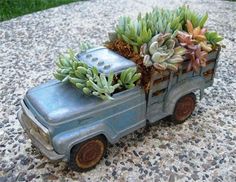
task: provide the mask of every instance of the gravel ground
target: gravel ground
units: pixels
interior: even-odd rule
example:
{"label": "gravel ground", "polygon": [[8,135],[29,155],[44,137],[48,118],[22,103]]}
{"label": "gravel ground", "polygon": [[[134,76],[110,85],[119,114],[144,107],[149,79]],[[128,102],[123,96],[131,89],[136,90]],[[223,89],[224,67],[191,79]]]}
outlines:
{"label": "gravel ground", "polygon": [[[192,1],[154,0],[92,0],[67,5],[28,15],[0,23],[0,58],[1,62],[0,69],[0,155],[0,181],[48,181],[52,180],[63,181],[167,181],[173,182],[178,181],[236,181],[236,149],[236,90],[236,45],[236,6],[235,2],[196,0]],[[183,125],[174,126],[161,122],[154,126],[142,129],[121,139],[116,145],[109,146],[105,159],[92,171],[85,173],[71,172],[65,162],[53,163],[41,155],[37,149],[31,146],[31,142],[24,133],[16,117],[16,112],[20,109],[19,102],[28,89],[53,78],[51,73],[55,68],[54,61],[60,52],[65,52],[68,47],[78,50],[78,42],[87,40],[94,44],[98,45],[106,40],[106,33],[111,30],[120,15],[127,15],[136,16],[139,11],[146,12],[154,6],[159,6],[169,8],[174,8],[186,2],[199,12],[209,11],[209,17],[208,28],[216,30],[225,37],[223,42],[226,46],[221,55],[214,85],[206,90],[205,98],[198,103],[192,117]]]}

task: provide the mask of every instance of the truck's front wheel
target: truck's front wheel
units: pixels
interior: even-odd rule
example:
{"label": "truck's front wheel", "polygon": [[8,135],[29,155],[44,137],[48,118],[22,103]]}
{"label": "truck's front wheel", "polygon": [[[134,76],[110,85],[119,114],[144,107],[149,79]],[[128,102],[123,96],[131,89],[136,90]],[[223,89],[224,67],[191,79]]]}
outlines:
{"label": "truck's front wheel", "polygon": [[176,124],[180,124],[184,122],[188,117],[190,117],[195,108],[196,102],[196,97],[194,93],[190,93],[180,98],[177,102],[175,106],[174,112],[172,116],[171,115],[171,120]]}
{"label": "truck's front wheel", "polygon": [[77,145],[72,148],[71,153],[69,164],[70,168],[73,170],[81,172],[90,170],[91,169],[97,165],[104,155],[106,150],[107,144],[106,139],[102,136],[98,136],[81,143]]}

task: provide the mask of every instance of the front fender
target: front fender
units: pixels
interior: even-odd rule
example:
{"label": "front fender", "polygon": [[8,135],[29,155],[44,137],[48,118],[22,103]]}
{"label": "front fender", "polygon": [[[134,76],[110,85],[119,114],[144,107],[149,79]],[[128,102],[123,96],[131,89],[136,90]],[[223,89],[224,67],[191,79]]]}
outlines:
{"label": "front fender", "polygon": [[106,138],[108,141],[112,143],[114,138],[111,137],[114,136],[115,136],[115,132],[113,131],[107,126],[102,122],[99,122],[95,123],[91,123],[88,127],[88,125],[63,132],[55,136],[52,141],[53,146],[55,151],[60,154],[64,154],[65,155],[67,159],[69,159],[70,153],[71,148],[75,145],[93,137],[103,134]]}
{"label": "front fender", "polygon": [[200,89],[202,94],[205,85],[205,81],[203,77],[198,76],[190,79],[185,80],[184,79],[182,83],[178,83],[176,86],[172,87],[170,91],[167,95],[165,99],[164,110],[165,112],[169,114],[173,114],[176,102],[183,96],[187,94],[195,91]]}

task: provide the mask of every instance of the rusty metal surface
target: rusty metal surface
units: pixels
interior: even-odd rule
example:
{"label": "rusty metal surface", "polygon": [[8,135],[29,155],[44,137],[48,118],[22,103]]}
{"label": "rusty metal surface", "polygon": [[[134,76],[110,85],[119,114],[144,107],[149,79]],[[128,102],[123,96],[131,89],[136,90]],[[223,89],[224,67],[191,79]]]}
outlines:
{"label": "rusty metal surface", "polygon": [[88,168],[93,166],[100,161],[100,160],[103,155],[105,149],[103,144],[102,141],[98,140],[92,140],[83,144],[80,148],[76,156],[76,162],[79,167],[84,168]]}
{"label": "rusty metal surface", "polygon": [[185,96],[179,100],[176,104],[175,110],[174,112],[174,116],[177,121],[182,121],[189,117],[193,111],[195,107],[195,102],[193,98],[189,95],[188,95],[186,96]]}

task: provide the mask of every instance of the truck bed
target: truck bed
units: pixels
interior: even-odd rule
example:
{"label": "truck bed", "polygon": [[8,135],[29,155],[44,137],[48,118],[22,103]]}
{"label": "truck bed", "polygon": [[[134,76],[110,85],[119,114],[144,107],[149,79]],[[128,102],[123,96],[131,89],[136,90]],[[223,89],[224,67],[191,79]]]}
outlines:
{"label": "truck bed", "polygon": [[[160,73],[155,72],[152,76],[152,77],[149,94],[148,95],[148,109],[147,113],[148,119],[153,121],[151,122],[153,122],[162,118],[166,116],[171,113],[169,111],[165,111],[164,106],[165,102],[167,102],[166,100],[170,91],[174,91],[178,85],[185,83],[191,85],[191,81],[198,79],[204,80],[202,84],[198,86],[202,89],[206,88],[212,85],[213,83],[214,75],[216,70],[218,57],[219,56],[220,48],[218,50],[213,52],[209,53],[208,58],[208,60],[206,64],[206,67],[201,67],[197,72],[193,71],[187,71],[187,65],[189,64],[189,60],[185,60],[182,65],[179,69],[178,72],[164,71]],[[185,89],[186,90],[182,90],[184,94],[184,92],[189,88]],[[190,86],[188,87],[194,87],[194,85]]]}

